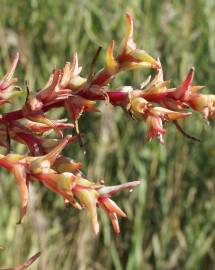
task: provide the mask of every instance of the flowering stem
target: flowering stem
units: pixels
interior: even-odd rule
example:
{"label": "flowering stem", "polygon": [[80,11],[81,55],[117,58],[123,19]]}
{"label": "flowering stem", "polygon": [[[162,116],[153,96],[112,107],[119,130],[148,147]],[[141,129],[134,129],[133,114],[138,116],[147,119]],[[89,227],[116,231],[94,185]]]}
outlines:
{"label": "flowering stem", "polygon": [[[105,95],[106,95],[108,98],[111,104],[116,105],[119,103],[125,102],[128,98],[128,94],[127,92],[123,92],[118,89],[118,91],[109,91],[105,93],[107,94],[104,95],[100,94],[95,94],[91,92],[85,91],[77,93],[77,95],[81,96],[81,97],[95,101],[105,100]],[[0,119],[0,123],[3,122],[1,123],[9,122],[22,119],[24,118],[24,115],[22,109],[19,109],[14,111],[3,114],[2,113],[2,117]],[[52,108],[60,107],[64,107],[64,101],[66,100],[62,100],[55,103],[49,105],[45,105],[42,110],[45,112],[50,110]]]}

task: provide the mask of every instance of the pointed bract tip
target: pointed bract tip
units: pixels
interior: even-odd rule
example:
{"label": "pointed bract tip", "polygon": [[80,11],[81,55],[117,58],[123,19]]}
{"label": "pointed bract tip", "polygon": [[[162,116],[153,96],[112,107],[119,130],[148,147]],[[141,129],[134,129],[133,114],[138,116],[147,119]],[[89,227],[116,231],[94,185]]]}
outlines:
{"label": "pointed bract tip", "polygon": [[126,15],[126,37],[127,39],[132,37],[133,35],[133,17],[131,15],[127,14]]}
{"label": "pointed bract tip", "polygon": [[73,74],[73,75],[77,75],[81,72],[82,68],[83,67],[79,67],[78,59],[78,55],[77,52],[74,52],[74,53],[71,60],[71,70]]}
{"label": "pointed bract tip", "polygon": [[18,52],[16,52],[14,58],[17,62],[18,62],[20,55],[20,53]]}
{"label": "pointed bract tip", "polygon": [[194,76],[195,70],[195,68],[193,67],[191,67],[188,73],[187,77],[185,81],[189,81],[190,85],[192,81]]}
{"label": "pointed bract tip", "polygon": [[115,45],[115,41],[113,40],[112,40],[109,45],[108,47],[112,52],[113,50]]}
{"label": "pointed bract tip", "polygon": [[109,211],[108,215],[111,220],[112,226],[114,230],[114,231],[118,236],[120,233],[120,229],[118,219],[116,214],[114,213],[110,213]]}
{"label": "pointed bract tip", "polygon": [[195,86],[191,86],[191,92],[193,93],[201,90],[207,87],[205,86],[200,86],[202,85],[198,86],[199,85]]}
{"label": "pointed bract tip", "polygon": [[154,68],[159,70],[160,69],[162,68],[160,60],[158,61],[156,60],[154,64]]}
{"label": "pointed bract tip", "polygon": [[98,222],[94,224],[93,225],[93,231],[95,236],[97,236],[99,232],[99,226]]}
{"label": "pointed bract tip", "polygon": [[130,25],[133,24],[133,16],[128,13],[126,13],[125,17],[126,15],[126,20]]}
{"label": "pointed bract tip", "polygon": [[71,58],[71,63],[75,65],[76,63],[77,65],[78,60],[78,56],[77,52],[74,52]]}
{"label": "pointed bract tip", "polygon": [[17,52],[14,56],[11,64],[7,72],[4,76],[2,80],[9,81],[11,80],[14,74],[19,58],[19,53]]}
{"label": "pointed bract tip", "polygon": [[174,93],[174,97],[177,99],[181,99],[183,100],[188,92],[191,88],[192,87],[191,85],[194,77],[195,69],[194,67],[191,67],[186,77],[186,78],[181,85],[177,88],[176,89]]}
{"label": "pointed bract tip", "polygon": [[132,189],[141,183],[141,181],[134,181],[126,183],[120,185],[112,186],[105,186],[99,189],[98,191],[100,195],[110,195],[110,196],[114,195],[114,194],[126,189]]}
{"label": "pointed bract tip", "polygon": [[118,65],[115,59],[113,54],[114,46],[114,40],[112,40],[107,49],[106,58],[106,67],[109,72],[114,73],[116,72]]}

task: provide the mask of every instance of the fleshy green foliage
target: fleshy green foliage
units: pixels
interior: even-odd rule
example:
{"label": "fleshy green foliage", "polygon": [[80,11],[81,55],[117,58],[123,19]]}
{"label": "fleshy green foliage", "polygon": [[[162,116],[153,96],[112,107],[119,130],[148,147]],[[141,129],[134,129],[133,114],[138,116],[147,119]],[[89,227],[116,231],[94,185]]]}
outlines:
{"label": "fleshy green foliage", "polygon": [[[0,226],[0,245],[6,249],[0,252],[0,266],[17,265],[33,254],[38,250],[42,250],[42,256],[32,269],[107,269],[124,269],[128,270],[139,269],[213,269],[215,265],[215,181],[214,171],[215,148],[213,123],[209,126],[201,120],[199,115],[186,120],[186,130],[202,139],[201,143],[188,141],[173,129],[168,129],[165,146],[161,146],[155,141],[146,144],[144,124],[135,124],[120,111],[116,115],[110,106],[101,105],[102,115],[89,114],[88,118],[81,119],[80,124],[82,132],[93,130],[93,132],[86,132],[87,152],[86,158],[77,146],[76,155],[86,163],[88,170],[86,174],[93,178],[113,179],[111,184],[129,179],[144,178],[145,182],[127,198],[122,196],[120,201],[128,216],[128,220],[121,222],[122,235],[116,239],[112,234],[106,217],[101,212],[102,230],[98,238],[93,239],[90,227],[84,212],[79,214],[76,210],[61,208],[61,199],[38,185],[31,188],[32,203],[24,224],[20,226],[15,226],[18,216],[18,196],[10,177],[3,175],[1,168],[1,193],[0,206],[1,211]],[[142,1],[138,0],[128,1],[117,0],[113,1],[63,1],[59,0],[51,1],[21,1],[1,0],[0,5],[1,9],[0,24],[0,47],[1,69],[8,66],[12,52],[18,50],[21,55],[21,64],[19,78],[30,80],[30,88],[34,89],[45,82],[52,67],[56,62],[60,67],[77,49],[80,56],[80,62],[87,66],[90,61],[87,57],[95,52],[98,45],[105,46],[110,39],[120,40],[124,21],[124,14],[128,12],[133,13],[135,21],[135,40],[151,54],[161,58],[167,78],[176,78],[181,81],[191,66],[195,66],[197,70],[196,84],[206,84],[209,92],[214,93],[215,61],[215,30],[214,26],[215,6],[213,2],[208,0],[176,1]],[[132,82],[140,83],[148,76],[143,70],[127,75],[120,75],[116,85]],[[173,86],[180,81],[172,81]]]}

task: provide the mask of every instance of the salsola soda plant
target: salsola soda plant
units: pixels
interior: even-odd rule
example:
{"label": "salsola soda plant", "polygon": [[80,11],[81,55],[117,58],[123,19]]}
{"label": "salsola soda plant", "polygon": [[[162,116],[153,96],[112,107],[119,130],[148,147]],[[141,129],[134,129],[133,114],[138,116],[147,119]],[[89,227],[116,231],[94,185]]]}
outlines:
{"label": "salsola soda plant", "polygon": [[[204,87],[192,85],[194,73],[194,68],[190,69],[184,81],[178,87],[168,88],[170,80],[164,80],[162,66],[159,59],[155,59],[143,50],[138,49],[133,39],[133,20],[130,15],[126,15],[126,32],[117,54],[114,51],[114,41],[110,42],[106,52],[106,58],[103,68],[94,74],[94,67],[98,51],[92,62],[88,76],[84,77],[80,76],[81,70],[76,52],[73,56],[71,62],[67,62],[62,70],[54,67],[46,85],[37,91],[30,93],[27,86],[26,100],[21,109],[4,113],[0,117],[0,146],[6,149],[7,154],[0,154],[0,166],[14,175],[20,194],[20,216],[18,223],[22,222],[27,210],[28,200],[28,189],[29,183],[40,182],[52,191],[62,196],[66,205],[68,202],[78,209],[86,208],[95,234],[99,233],[99,225],[97,215],[97,208],[102,208],[110,218],[115,233],[120,234],[118,218],[127,216],[112,199],[115,194],[126,189],[132,189],[140,184],[140,180],[113,186],[106,186],[104,180],[97,183],[85,178],[81,171],[81,164],[61,154],[62,150],[68,145],[78,140],[81,141],[81,135],[79,131],[79,121],[84,112],[98,112],[97,102],[104,101],[120,107],[134,119],[143,121],[148,129],[146,138],[150,141],[156,137],[160,143],[164,143],[163,137],[165,133],[164,123],[171,122],[185,136],[195,140],[197,139],[187,134],[181,127],[177,120],[192,116],[192,111],[200,112],[205,119],[215,119],[215,95],[209,95],[198,93]],[[142,68],[153,69],[156,73],[153,78],[149,77],[146,81],[142,83],[139,89],[135,89],[131,86],[121,86],[116,89],[110,89],[109,84],[120,72]],[[8,71],[0,82],[0,105],[4,106],[7,102],[13,104],[15,98],[20,92],[14,73],[20,54],[16,54]],[[67,123],[61,119],[50,119],[46,113],[57,107],[64,107],[71,121]],[[27,146],[28,152],[24,154],[13,153],[11,145],[11,139]],[[55,140],[46,135],[53,130],[56,134]],[[72,130],[73,135],[64,135],[64,129]]]}

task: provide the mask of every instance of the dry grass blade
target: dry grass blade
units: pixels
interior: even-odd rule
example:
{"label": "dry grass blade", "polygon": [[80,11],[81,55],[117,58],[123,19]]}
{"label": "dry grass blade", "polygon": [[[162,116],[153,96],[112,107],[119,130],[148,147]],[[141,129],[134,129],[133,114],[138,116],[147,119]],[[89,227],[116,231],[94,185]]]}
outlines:
{"label": "dry grass blade", "polygon": [[173,123],[177,129],[183,136],[187,138],[195,141],[200,142],[201,140],[191,135],[190,135],[184,131],[177,121],[175,120],[174,119]]}
{"label": "dry grass blade", "polygon": [[88,79],[90,81],[92,78],[94,74],[94,70],[96,62],[100,53],[102,49],[102,46],[99,46],[98,49],[97,49],[95,54],[92,60],[90,67]]}
{"label": "dry grass blade", "polygon": [[13,268],[1,269],[0,270],[23,270],[28,269],[28,267],[32,265],[35,260],[38,259],[41,254],[41,252],[38,252],[21,265]]}

